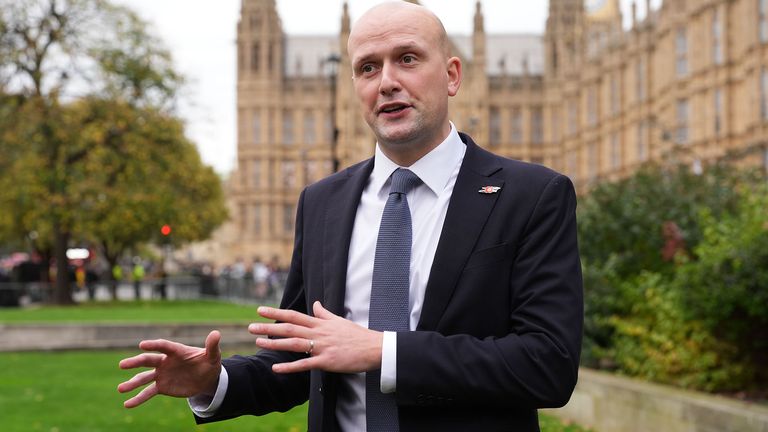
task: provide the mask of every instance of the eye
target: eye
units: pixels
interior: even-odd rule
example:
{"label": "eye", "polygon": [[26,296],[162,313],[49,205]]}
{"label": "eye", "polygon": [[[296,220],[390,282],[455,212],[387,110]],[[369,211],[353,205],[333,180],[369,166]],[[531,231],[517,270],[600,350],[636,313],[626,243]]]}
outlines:
{"label": "eye", "polygon": [[362,74],[367,74],[371,73],[375,71],[375,66],[369,63],[361,66],[359,69]]}
{"label": "eye", "polygon": [[409,54],[402,57],[402,62],[406,64],[410,64],[415,62],[416,58],[412,55]]}

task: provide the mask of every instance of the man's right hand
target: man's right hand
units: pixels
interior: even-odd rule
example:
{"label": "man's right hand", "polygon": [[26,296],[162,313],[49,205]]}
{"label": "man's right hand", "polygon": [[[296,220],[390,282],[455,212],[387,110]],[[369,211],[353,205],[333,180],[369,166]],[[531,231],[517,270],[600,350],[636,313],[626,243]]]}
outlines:
{"label": "man's right hand", "polygon": [[134,408],[158,394],[176,397],[188,397],[207,394],[212,396],[216,390],[221,369],[220,333],[214,329],[206,338],[205,348],[193,347],[166,340],[147,340],[140,342],[139,348],[144,351],[150,351],[120,361],[119,366],[122,370],[143,367],[150,367],[154,369],[138,373],[129,380],[119,384],[117,388],[119,392],[126,393],[146,384],[150,384],[136,395],[123,403],[126,408]]}

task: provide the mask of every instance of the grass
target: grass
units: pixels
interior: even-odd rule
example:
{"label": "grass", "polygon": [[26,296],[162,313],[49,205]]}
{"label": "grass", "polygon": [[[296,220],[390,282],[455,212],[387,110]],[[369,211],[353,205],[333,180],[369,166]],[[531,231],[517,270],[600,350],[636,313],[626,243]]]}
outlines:
{"label": "grass", "polygon": [[587,432],[588,430],[577,425],[564,422],[556,417],[539,413],[539,419],[540,427],[542,432]]}
{"label": "grass", "polygon": [[113,432],[146,430],[151,431],[196,431],[200,432],[233,431],[283,431],[288,432],[306,430],[306,407],[299,407],[286,414],[273,414],[259,418],[247,417],[217,424],[196,426],[185,400],[165,397],[157,397],[136,409],[128,410],[121,405],[128,396],[119,394],[115,389],[118,383],[129,378],[133,372],[118,369],[117,362],[135,352],[92,352],[82,351],[58,353],[22,353],[0,354],[0,380],[2,387],[0,394],[0,414],[3,432]]}
{"label": "grass", "polygon": [[[120,370],[116,365],[120,359],[136,354],[132,351],[71,351],[67,352],[0,353],[0,429],[4,432],[115,432],[145,430],[212,432],[290,432],[306,430],[306,405],[294,409],[286,413],[276,413],[261,417],[244,417],[220,423],[196,426],[185,400],[159,396],[132,411],[122,408],[122,402],[129,397],[115,391],[118,383],[130,378],[133,372]],[[256,307],[211,301],[143,301],[139,302],[99,302],[67,307],[52,306],[18,309],[0,309],[0,324],[60,323],[178,322],[250,322],[262,319],[256,313]],[[540,414],[541,432],[584,432],[580,427],[564,424],[554,417]]]}
{"label": "grass", "polygon": [[[129,397],[116,392],[117,384],[129,378],[133,372],[120,370],[117,366],[119,360],[136,352],[96,351],[73,351],[54,353],[45,352],[0,354],[0,416],[3,432],[125,432],[141,430],[211,432],[296,432],[306,430],[306,405],[295,408],[287,413],[276,413],[261,417],[243,417],[225,422],[196,426],[185,400],[158,396],[138,408],[128,410],[122,407],[122,402]],[[554,417],[539,415],[543,432],[583,432],[581,428],[563,424]]]}
{"label": "grass", "polygon": [[72,306],[45,306],[26,308],[0,308],[0,323],[7,324],[62,323],[92,323],[149,322],[165,323],[210,322],[226,323],[235,322],[250,322],[262,320],[257,314],[255,305],[243,305],[214,301],[195,300],[187,301],[92,302]]}

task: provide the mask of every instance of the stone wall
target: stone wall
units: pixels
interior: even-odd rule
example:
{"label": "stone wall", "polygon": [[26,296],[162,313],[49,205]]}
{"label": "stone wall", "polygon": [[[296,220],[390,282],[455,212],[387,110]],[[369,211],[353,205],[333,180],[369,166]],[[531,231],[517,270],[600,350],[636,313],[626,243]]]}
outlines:
{"label": "stone wall", "polygon": [[726,398],[659,385],[582,368],[576,390],[568,404],[562,408],[545,412],[601,432],[768,432],[768,406],[752,404]]}
{"label": "stone wall", "polygon": [[145,339],[167,339],[195,346],[203,346],[206,337],[211,330],[216,329],[222,333],[221,347],[252,347],[255,352],[255,337],[247,332],[247,323],[216,324],[208,323],[185,324],[101,324],[97,325],[75,324],[0,325],[0,352],[42,350],[107,349],[119,348],[138,349],[138,342]]}

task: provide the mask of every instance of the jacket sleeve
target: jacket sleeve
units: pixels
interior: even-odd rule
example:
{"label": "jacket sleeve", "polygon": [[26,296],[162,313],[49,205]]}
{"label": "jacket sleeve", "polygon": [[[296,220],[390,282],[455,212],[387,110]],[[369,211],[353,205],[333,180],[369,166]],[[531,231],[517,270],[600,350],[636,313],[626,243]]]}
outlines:
{"label": "jacket sleeve", "polygon": [[[443,335],[440,330],[404,332],[397,334],[397,384],[396,397],[400,405],[438,406],[451,404],[539,408],[562,406],[569,400],[577,379],[583,320],[583,299],[581,270],[577,245],[575,212],[576,196],[569,178],[559,175],[552,178],[542,190],[516,243],[516,250],[503,265],[512,267],[494,282],[509,290],[510,299],[507,334],[489,336],[455,332]],[[483,287],[467,286],[471,295],[483,295]],[[483,310],[467,310],[460,313],[475,314],[478,320],[484,319]],[[462,284],[471,283],[472,277],[468,277]]]}
{"label": "jacket sleeve", "polygon": [[[307,401],[309,394],[310,372],[287,374],[275,374],[271,368],[273,364],[294,361],[305,356],[304,354],[266,350],[261,350],[257,354],[248,356],[236,356],[223,360],[223,364],[229,376],[229,385],[222,405],[214,416],[206,418],[195,417],[198,423],[205,423],[219,421],[245,415],[263,415],[275,411],[284,412]],[[295,244],[281,307],[295,310],[307,314],[302,271],[303,212],[304,192],[298,201],[295,234]]]}

